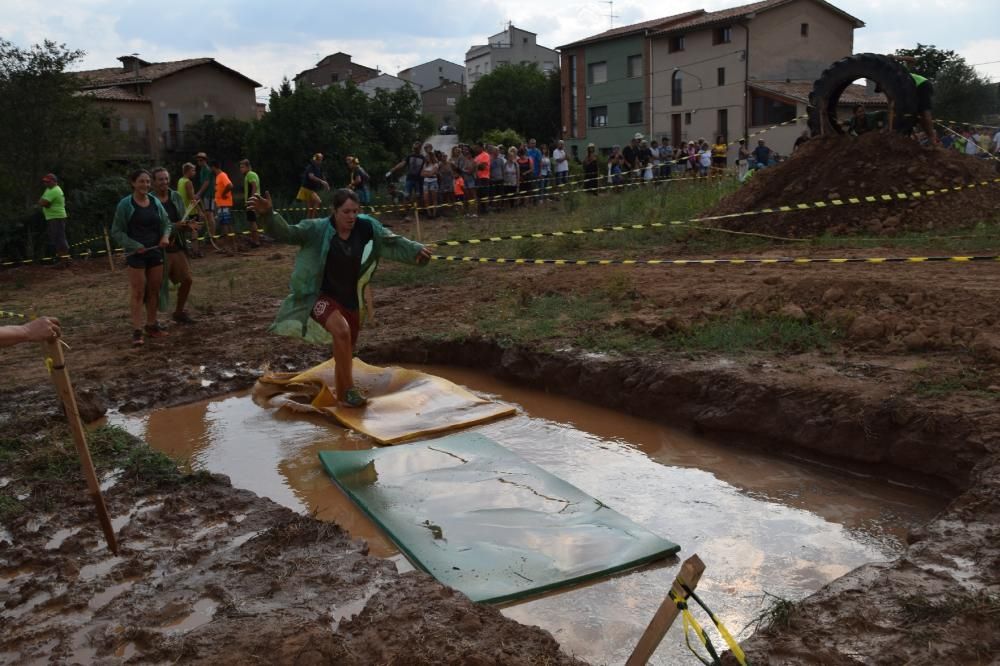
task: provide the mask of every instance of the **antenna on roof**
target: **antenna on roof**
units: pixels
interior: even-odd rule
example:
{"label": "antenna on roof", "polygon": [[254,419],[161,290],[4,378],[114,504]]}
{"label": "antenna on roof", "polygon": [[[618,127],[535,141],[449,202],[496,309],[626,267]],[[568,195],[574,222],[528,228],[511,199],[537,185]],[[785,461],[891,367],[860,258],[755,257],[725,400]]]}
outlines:
{"label": "antenna on roof", "polygon": [[614,19],[620,17],[614,13],[614,0],[597,0],[603,4],[608,4],[609,6],[608,14],[604,14],[609,20],[609,29],[614,29]]}

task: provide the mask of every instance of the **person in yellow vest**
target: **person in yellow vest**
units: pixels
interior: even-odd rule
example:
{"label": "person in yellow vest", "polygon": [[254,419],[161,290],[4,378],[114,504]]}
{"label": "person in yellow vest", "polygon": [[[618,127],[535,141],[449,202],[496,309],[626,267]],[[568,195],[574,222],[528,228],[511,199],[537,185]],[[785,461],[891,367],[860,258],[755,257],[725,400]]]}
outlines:
{"label": "person in yellow vest", "polygon": [[67,216],[64,192],[58,184],[58,178],[50,172],[42,178],[42,183],[45,189],[41,197],[38,201],[48,228],[48,234],[50,242],[55,248],[55,266],[68,265],[71,260],[68,243],[66,237],[66,228]]}

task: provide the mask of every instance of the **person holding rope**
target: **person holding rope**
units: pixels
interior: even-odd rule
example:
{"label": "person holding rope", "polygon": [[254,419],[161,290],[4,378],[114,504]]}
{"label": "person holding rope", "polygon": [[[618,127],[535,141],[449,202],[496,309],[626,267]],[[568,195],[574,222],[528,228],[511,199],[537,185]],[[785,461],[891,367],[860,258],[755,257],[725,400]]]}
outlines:
{"label": "person holding rope", "polygon": [[165,167],[157,167],[152,170],[153,188],[156,198],[163,207],[172,226],[170,244],[166,249],[166,271],[169,282],[178,285],[176,308],[171,317],[174,321],[183,324],[191,324],[195,321],[184,309],[193,284],[192,273],[186,251],[188,232],[197,233],[198,224],[189,218],[190,208],[185,206],[181,194],[169,188],[170,174]]}
{"label": "person holding rope", "polygon": [[47,317],[41,317],[20,325],[14,325],[0,326],[0,347],[12,346],[26,342],[43,342],[60,337],[61,331],[58,319]]}
{"label": "person holding rope", "polygon": [[[196,170],[195,165],[191,163],[185,163],[182,167],[182,174],[177,183],[177,191],[181,199],[184,211],[191,211],[188,218],[198,223],[200,218],[197,212],[201,210],[200,202],[196,194],[193,180]],[[188,252],[191,257],[204,257],[203,253],[199,249],[199,241],[197,233],[198,224],[188,226],[192,230]]]}
{"label": "person holding rope", "polygon": [[300,246],[291,278],[291,293],[281,305],[270,331],[316,343],[331,343],[335,363],[335,389],[338,402],[349,407],[363,407],[368,400],[353,381],[352,359],[362,322],[366,314],[365,290],[381,258],[417,265],[426,265],[432,256],[424,245],[394,234],[369,215],[359,214],[360,204],[357,193],[349,189],[338,189],[332,195],[331,216],[289,224],[274,210],[270,195],[254,196],[248,206],[255,211],[266,232],[277,240]]}
{"label": "person holding rope", "polygon": [[[163,280],[163,249],[169,245],[171,226],[165,209],[157,198],[149,196],[152,180],[149,171],[139,168],[128,177],[134,192],[120,200],[116,208],[111,231],[112,238],[125,250],[130,288],[130,313],[133,330],[132,343],[135,347],[144,345],[143,332],[149,337],[158,338],[168,335],[165,329],[157,320],[157,311],[160,304],[166,309],[166,302],[170,292],[164,293],[166,284]],[[146,328],[143,330],[143,307],[145,303]]]}

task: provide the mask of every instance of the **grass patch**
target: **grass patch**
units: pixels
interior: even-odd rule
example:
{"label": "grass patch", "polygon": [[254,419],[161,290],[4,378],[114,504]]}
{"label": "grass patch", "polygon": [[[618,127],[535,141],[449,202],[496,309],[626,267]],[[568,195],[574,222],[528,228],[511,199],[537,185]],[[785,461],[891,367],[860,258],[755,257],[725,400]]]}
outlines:
{"label": "grass patch", "polygon": [[778,633],[790,628],[794,619],[797,604],[790,600],[764,591],[761,600],[762,609],[752,618],[740,633],[751,627],[753,632]]}
{"label": "grass patch", "polygon": [[423,267],[387,262],[380,267],[372,281],[372,287],[376,289],[381,286],[418,286],[443,283],[457,279],[461,269],[458,265],[434,261]]}
{"label": "grass patch", "polygon": [[1000,392],[988,390],[989,378],[982,371],[977,369],[961,368],[958,373],[941,376],[938,371],[927,368],[922,368],[916,373],[923,377],[913,385],[912,389],[916,394],[926,397],[933,397],[947,395],[960,392],[969,392],[984,396],[999,396]]}
{"label": "grass patch", "polygon": [[827,348],[838,337],[835,331],[818,322],[802,321],[778,315],[761,316],[745,312],[698,325],[685,333],[676,334],[669,339],[669,346],[679,350],[733,353],[756,351],[799,352]]}
{"label": "grass patch", "polygon": [[20,514],[24,509],[23,505],[14,497],[4,494],[0,494],[0,522],[3,522]]}

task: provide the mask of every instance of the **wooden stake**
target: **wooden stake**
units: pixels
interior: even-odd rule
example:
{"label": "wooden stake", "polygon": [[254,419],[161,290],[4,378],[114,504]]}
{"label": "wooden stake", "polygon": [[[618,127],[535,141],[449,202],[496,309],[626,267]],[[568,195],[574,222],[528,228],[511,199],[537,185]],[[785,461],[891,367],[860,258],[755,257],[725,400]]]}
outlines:
{"label": "wooden stake", "polygon": [[[626,662],[626,666],[641,666],[647,663],[680,612],[675,603],[668,594],[661,604],[651,621],[640,638],[632,654]],[[686,594],[679,581],[683,580],[690,590],[695,589],[705,569],[705,565],[696,554],[685,560],[677,577],[672,584],[672,590],[675,595],[681,598],[686,598]]]}
{"label": "wooden stake", "polygon": [[422,242],[422,238],[420,221],[418,204],[414,201],[414,216],[416,227],[416,239],[418,242]]}
{"label": "wooden stake", "polygon": [[112,249],[107,229],[106,227],[104,230],[104,237],[109,265],[111,271],[114,272],[116,271],[113,258]]}
{"label": "wooden stake", "polygon": [[114,531],[93,465],[71,382],[65,367],[65,361],[59,338],[44,343],[46,362],[60,398],[64,406],[67,418],[90,494],[97,510],[99,520],[109,548],[113,554],[118,555],[118,545]]}

